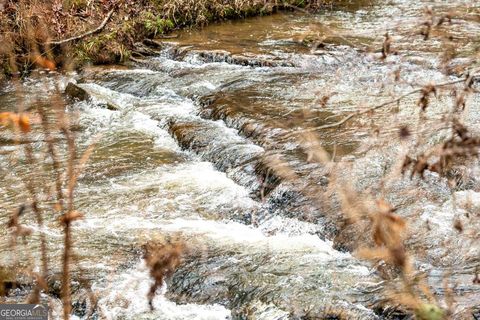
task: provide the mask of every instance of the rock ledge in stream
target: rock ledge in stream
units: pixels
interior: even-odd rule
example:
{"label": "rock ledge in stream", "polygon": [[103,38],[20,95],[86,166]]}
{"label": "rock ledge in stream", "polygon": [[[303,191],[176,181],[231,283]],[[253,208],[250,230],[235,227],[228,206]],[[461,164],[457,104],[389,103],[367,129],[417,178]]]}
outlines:
{"label": "rock ledge in stream", "polygon": [[274,57],[251,57],[240,55],[231,54],[227,51],[221,50],[212,50],[208,51],[194,50],[191,52],[198,54],[197,56],[205,62],[222,62],[239,65],[245,66],[258,67],[294,67],[295,65],[291,62],[283,60],[278,60]]}
{"label": "rock ledge in stream", "polygon": [[115,111],[120,109],[120,107],[114,103],[105,99],[107,98],[95,95],[85,89],[80,85],[69,82],[65,90],[65,94],[71,98],[77,100],[81,101],[92,100],[97,100],[101,102],[107,109]]}

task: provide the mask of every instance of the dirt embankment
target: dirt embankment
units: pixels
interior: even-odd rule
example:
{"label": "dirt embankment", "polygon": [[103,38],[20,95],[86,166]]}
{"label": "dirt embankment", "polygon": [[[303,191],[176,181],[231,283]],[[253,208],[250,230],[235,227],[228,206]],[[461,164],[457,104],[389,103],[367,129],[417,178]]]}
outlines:
{"label": "dirt embankment", "polygon": [[119,1],[109,0],[0,0],[0,76],[19,74],[36,66],[49,69],[57,68],[72,69],[88,63],[98,64],[117,63],[127,60],[136,42],[145,38],[151,38],[170,32],[174,29],[193,26],[201,26],[213,21],[242,18],[256,15],[269,14],[277,10],[297,7],[317,9],[331,0],[138,0],[123,0]]}

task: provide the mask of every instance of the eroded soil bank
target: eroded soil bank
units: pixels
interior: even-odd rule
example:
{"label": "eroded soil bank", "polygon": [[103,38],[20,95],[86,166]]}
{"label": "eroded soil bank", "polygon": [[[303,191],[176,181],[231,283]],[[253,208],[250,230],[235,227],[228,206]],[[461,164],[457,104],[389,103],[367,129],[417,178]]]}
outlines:
{"label": "eroded soil bank", "polygon": [[3,45],[0,49],[0,77],[27,72],[33,67],[52,69],[58,68],[67,69],[79,68],[87,63],[100,64],[118,63],[128,59],[137,41],[165,34],[177,29],[188,27],[201,27],[213,21],[239,19],[259,15],[267,15],[280,10],[291,10],[295,8],[303,8],[314,11],[333,2],[329,0],[289,0],[275,1],[243,0],[239,1],[201,0],[192,1],[186,0],[167,0],[153,1],[147,0],[105,1],[69,0],[59,1],[1,0],[0,5],[0,41]]}

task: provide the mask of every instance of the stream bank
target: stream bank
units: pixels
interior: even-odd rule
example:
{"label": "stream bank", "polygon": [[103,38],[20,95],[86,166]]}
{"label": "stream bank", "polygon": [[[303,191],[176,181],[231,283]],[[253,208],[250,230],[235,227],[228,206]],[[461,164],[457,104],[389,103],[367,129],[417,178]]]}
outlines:
{"label": "stream bank", "polygon": [[27,0],[17,1],[7,0],[0,2],[0,41],[3,45],[0,49],[0,79],[14,75],[24,75],[34,68],[50,70],[67,70],[77,69],[89,64],[112,64],[126,62],[136,48],[135,44],[145,38],[160,37],[172,38],[169,33],[183,28],[202,27],[216,21],[242,19],[253,16],[273,14],[279,10],[294,10],[294,8],[304,8],[308,10],[315,10],[331,4],[331,0],[292,0],[272,1],[246,0],[236,1],[204,0],[192,1],[186,0],[136,1],[130,0],[117,2],[113,1],[100,2],[83,0],[61,1],[52,5],[50,1],[31,1]]}

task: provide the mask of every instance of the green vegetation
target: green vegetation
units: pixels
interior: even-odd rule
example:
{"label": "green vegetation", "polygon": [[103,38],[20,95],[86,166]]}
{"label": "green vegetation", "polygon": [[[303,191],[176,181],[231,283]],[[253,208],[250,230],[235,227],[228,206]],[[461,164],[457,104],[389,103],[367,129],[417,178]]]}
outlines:
{"label": "green vegetation", "polygon": [[174,27],[174,23],[169,19],[165,19],[160,16],[156,16],[150,12],[145,12],[145,15],[143,19],[144,23],[144,27],[148,34],[155,37],[159,34],[162,34],[173,29]]}
{"label": "green vegetation", "polygon": [[[64,68],[77,68],[87,63],[102,64],[120,63],[128,59],[135,43],[145,38],[154,38],[178,28],[203,26],[213,21],[243,18],[251,16],[270,14],[280,9],[290,9],[295,6],[312,9],[317,9],[330,0],[284,0],[280,1],[236,0],[146,0],[138,1],[128,0],[115,3],[110,1],[96,2],[81,0],[65,0],[60,4],[52,6],[50,1],[37,1],[28,0],[16,1],[8,0],[4,8],[0,8],[0,42],[5,45],[0,48],[0,72],[2,76],[25,72],[36,66],[51,69],[60,66]],[[75,38],[60,45],[51,42],[66,40],[64,39]],[[114,11],[110,19],[105,20],[110,10]],[[97,32],[90,32],[98,28]]]}

